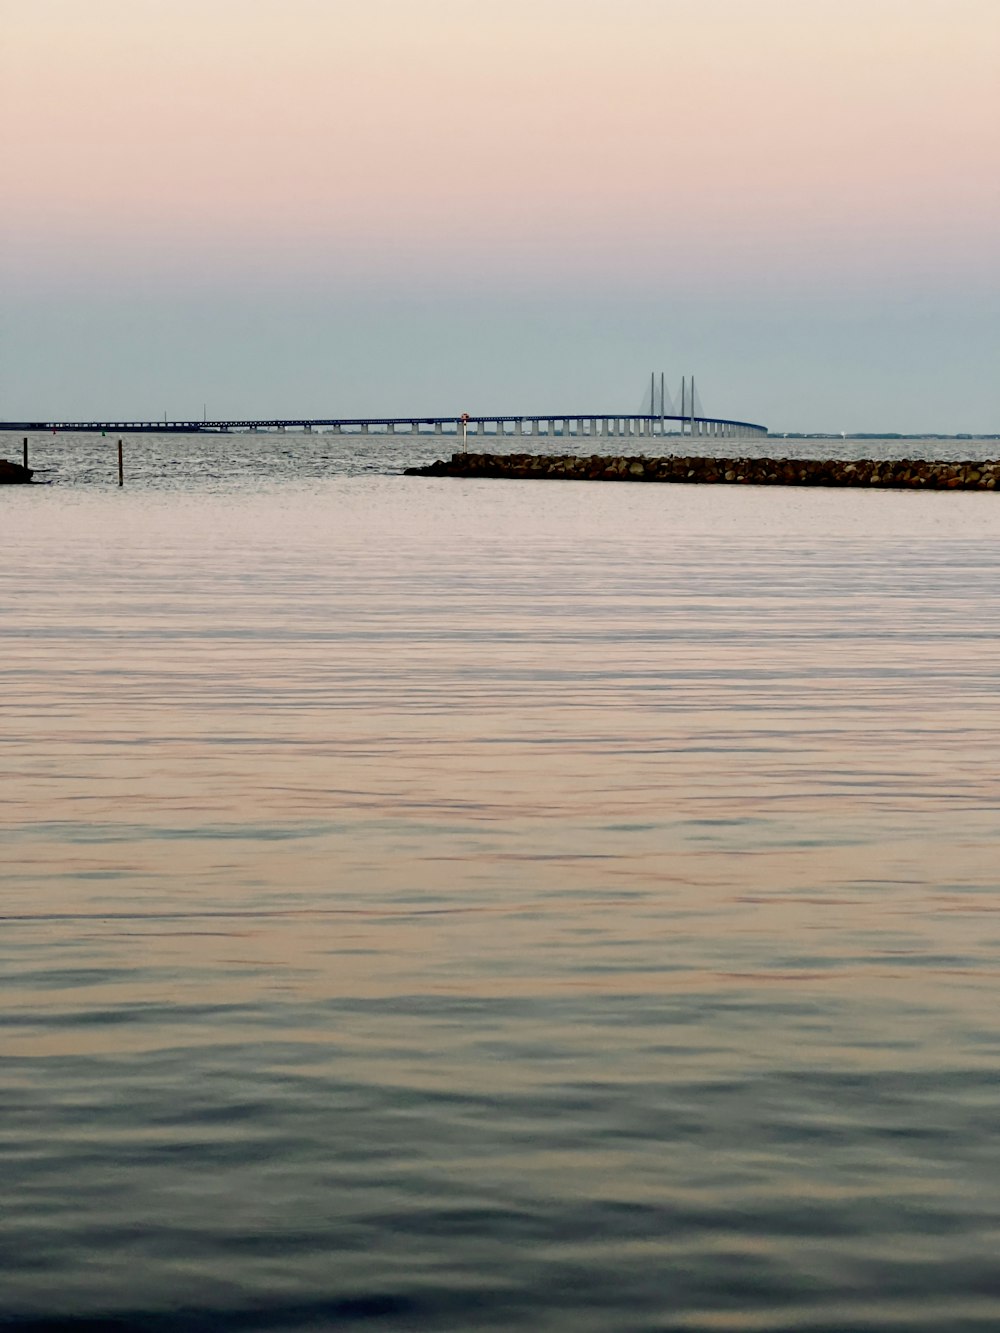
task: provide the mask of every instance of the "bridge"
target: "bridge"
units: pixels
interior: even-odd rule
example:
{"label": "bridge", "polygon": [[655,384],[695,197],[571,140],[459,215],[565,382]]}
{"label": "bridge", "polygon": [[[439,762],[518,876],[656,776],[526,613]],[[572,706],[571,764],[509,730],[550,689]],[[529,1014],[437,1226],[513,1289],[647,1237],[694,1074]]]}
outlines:
{"label": "bridge", "polygon": [[565,413],[530,415],[464,415],[336,418],[281,418],[155,421],[130,419],[95,421],[0,421],[0,432],[100,432],[196,434],[238,432],[324,431],[349,434],[407,436],[463,435],[481,439],[548,437],[574,438],[621,437],[659,438],[674,435],[714,438],[766,436],[768,427],[751,422],[698,415],[660,412],[628,413]]}

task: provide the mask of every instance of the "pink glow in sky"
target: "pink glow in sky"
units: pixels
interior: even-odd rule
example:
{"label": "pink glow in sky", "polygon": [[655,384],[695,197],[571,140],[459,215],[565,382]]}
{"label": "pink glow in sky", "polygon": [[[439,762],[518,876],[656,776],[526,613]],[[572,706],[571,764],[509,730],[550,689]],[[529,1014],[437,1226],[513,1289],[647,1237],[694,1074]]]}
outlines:
{"label": "pink glow in sky", "polygon": [[0,417],[197,414],[207,402],[218,415],[436,410],[453,401],[551,411],[553,400],[633,404],[652,368],[697,372],[713,409],[789,429],[996,430],[1000,425],[1000,0],[0,0],[0,134],[4,139],[0,217]]}
{"label": "pink glow in sky", "polygon": [[1000,261],[1000,7],[995,0],[81,0],[6,1],[3,96],[12,142],[5,153],[4,247],[22,282],[75,273],[110,280],[139,266],[169,274],[252,273],[263,283],[314,275],[370,281],[416,279],[659,285],[906,283],[980,284]]}

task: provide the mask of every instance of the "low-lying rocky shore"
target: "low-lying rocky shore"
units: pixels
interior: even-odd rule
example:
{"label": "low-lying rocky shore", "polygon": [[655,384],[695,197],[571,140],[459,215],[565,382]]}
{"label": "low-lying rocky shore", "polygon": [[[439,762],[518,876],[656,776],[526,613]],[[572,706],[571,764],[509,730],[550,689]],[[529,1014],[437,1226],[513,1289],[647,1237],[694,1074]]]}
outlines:
{"label": "low-lying rocky shore", "polygon": [[604,456],[456,453],[449,459],[406,469],[406,475],[686,483],[811,486],[843,487],[850,486],[898,488],[994,490],[1000,482],[1000,460],[940,462],[917,460],[818,460],[767,458]]}
{"label": "low-lying rocky shore", "polygon": [[0,458],[0,484],[23,484],[30,483],[33,475],[33,469]]}

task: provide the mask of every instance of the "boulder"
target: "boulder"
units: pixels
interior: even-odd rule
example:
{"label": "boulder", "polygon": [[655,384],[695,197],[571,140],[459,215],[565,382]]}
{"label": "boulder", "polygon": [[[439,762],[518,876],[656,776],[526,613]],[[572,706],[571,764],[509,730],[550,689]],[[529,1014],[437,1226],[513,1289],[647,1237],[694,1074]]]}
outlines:
{"label": "boulder", "polygon": [[0,459],[0,484],[26,484],[31,482],[33,474],[33,469],[24,467],[20,464],[11,462],[5,459]]}
{"label": "boulder", "polygon": [[905,487],[941,489],[997,489],[1000,461],[948,463],[909,459],[891,460],[810,460],[790,458],[675,457],[554,455],[470,453],[453,455],[450,460],[406,469],[407,475],[505,477],[512,478],[644,481],[703,484]]}

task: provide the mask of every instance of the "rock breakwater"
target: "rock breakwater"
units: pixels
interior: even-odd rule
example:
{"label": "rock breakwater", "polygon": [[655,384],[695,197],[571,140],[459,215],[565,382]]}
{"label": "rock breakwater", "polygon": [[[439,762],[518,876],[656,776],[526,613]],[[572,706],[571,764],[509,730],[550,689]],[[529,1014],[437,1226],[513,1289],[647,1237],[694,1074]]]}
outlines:
{"label": "rock breakwater", "polygon": [[848,460],[812,460],[788,458],[734,458],[695,456],[680,457],[544,455],[524,454],[456,453],[449,459],[406,469],[406,475],[611,481],[804,486],[992,490],[1000,486],[1000,461]]}

